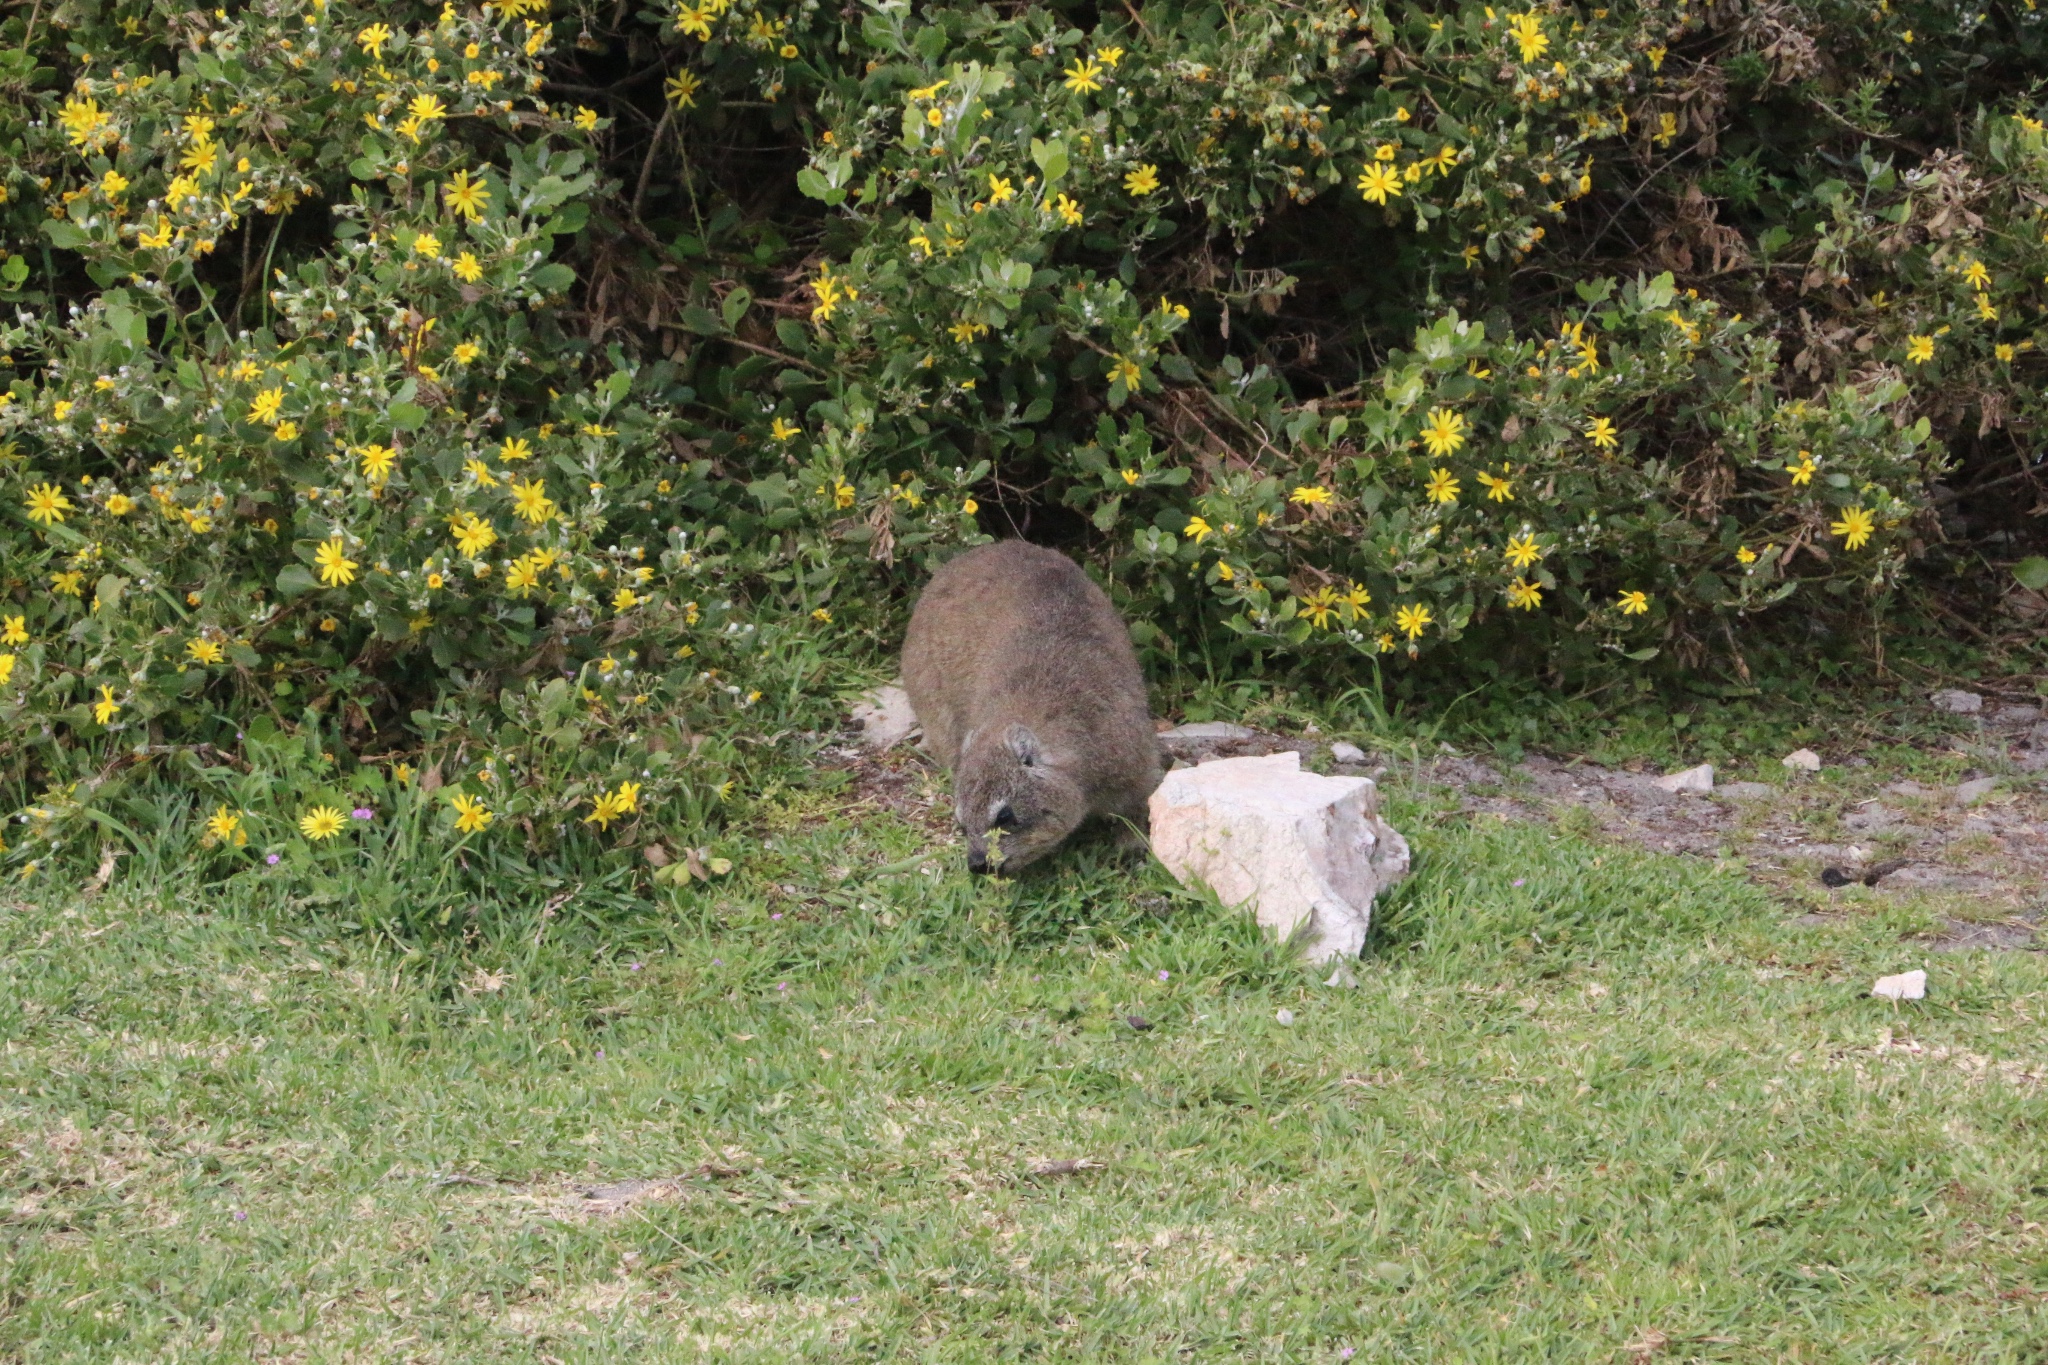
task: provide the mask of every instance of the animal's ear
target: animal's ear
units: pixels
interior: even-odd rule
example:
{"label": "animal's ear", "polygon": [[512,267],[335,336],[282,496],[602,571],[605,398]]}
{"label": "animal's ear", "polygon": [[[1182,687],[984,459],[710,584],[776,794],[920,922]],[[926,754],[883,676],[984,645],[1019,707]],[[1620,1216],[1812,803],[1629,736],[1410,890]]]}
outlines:
{"label": "animal's ear", "polygon": [[1042,759],[1042,750],[1038,738],[1030,728],[1021,724],[1011,724],[1005,732],[1005,743],[1024,767],[1035,767]]}

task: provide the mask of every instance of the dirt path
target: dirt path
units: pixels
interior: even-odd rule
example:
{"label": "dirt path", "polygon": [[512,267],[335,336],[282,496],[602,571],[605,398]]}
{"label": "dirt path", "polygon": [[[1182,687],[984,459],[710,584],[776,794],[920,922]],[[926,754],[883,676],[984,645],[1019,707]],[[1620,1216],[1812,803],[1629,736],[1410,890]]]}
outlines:
{"label": "dirt path", "polygon": [[[1282,736],[1226,724],[1185,725],[1162,735],[1162,744],[1179,764],[1292,749],[1318,770],[1374,776],[1386,790],[1428,802],[1451,802],[1472,815],[1542,823],[1667,854],[1740,860],[1753,880],[1778,892],[1791,910],[1822,917],[1911,904],[1930,912],[1939,928],[1928,940],[1936,948],[2032,948],[2038,925],[2048,921],[2048,719],[2037,705],[1993,702],[1961,718],[1968,732],[1952,736],[1934,765],[1955,781],[1913,780],[1861,755],[1824,755],[1821,771],[1808,773],[1769,763],[1776,781],[1720,781],[1711,792],[1671,792],[1659,786],[1660,773],[1536,755],[1511,765],[1449,752],[1415,758],[1386,752],[1346,753],[1323,737]],[[824,764],[850,772],[854,795],[946,837],[949,825],[944,778],[908,744],[878,752],[851,741],[823,751]]]}

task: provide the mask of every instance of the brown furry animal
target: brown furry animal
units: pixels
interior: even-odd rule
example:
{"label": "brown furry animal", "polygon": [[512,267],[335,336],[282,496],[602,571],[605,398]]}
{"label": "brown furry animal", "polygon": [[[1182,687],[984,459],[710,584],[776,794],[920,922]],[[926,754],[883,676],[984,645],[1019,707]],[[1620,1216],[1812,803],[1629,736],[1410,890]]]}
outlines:
{"label": "brown furry animal", "polygon": [[1163,778],[1143,680],[1126,628],[1104,593],[1065,555],[1017,540],[980,546],[948,562],[933,576],[914,610],[902,656],[904,683],[931,750],[954,776],[956,820],[967,841],[970,872],[1013,871],[1052,850],[1091,814],[1124,821],[1124,840],[1141,845],[1149,795]]}

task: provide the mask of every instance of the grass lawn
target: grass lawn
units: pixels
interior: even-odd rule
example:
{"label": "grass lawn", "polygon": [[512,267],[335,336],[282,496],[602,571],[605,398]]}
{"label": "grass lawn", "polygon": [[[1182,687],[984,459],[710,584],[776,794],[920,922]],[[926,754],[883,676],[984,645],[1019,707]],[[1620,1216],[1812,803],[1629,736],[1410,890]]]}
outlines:
{"label": "grass lawn", "polygon": [[[1419,854],[1417,874],[1390,900],[1354,990],[1327,986],[1234,918],[1085,846],[1019,883],[970,883],[953,859],[918,869],[923,833],[883,817],[778,820],[730,879],[640,903],[590,890],[558,907],[486,908],[433,943],[380,940],[331,907],[293,910],[234,889],[209,906],[177,884],[0,905],[0,1358],[36,1362],[182,1360],[1213,1360],[2041,1360],[2048,1350],[2042,959],[2028,952],[1924,957],[1879,915],[1802,928],[1732,871],[1396,803]],[[1924,964],[1933,971],[1930,999],[1900,1007],[1866,997],[1872,977]]]}

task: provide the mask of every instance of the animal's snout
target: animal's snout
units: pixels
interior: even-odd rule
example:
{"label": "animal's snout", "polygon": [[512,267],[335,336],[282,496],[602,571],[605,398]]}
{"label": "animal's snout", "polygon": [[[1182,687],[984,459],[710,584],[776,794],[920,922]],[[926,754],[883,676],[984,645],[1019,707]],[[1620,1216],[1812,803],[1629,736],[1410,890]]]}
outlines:
{"label": "animal's snout", "polygon": [[971,874],[978,875],[985,875],[989,873],[991,867],[985,854],[970,854],[968,860],[968,869]]}

